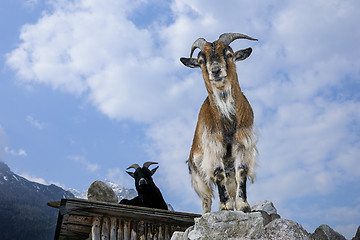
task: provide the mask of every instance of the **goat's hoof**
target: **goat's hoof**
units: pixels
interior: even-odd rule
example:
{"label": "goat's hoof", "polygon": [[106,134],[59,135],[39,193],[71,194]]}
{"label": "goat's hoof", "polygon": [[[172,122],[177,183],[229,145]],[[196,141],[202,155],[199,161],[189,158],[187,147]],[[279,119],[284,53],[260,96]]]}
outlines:
{"label": "goat's hoof", "polygon": [[249,202],[243,201],[237,201],[236,204],[236,209],[239,211],[241,211],[245,213],[251,212],[251,209],[249,204],[247,203]]}
{"label": "goat's hoof", "polygon": [[220,203],[219,209],[220,211],[227,210],[234,210],[233,203],[234,202],[230,201],[226,203]]}
{"label": "goat's hoof", "polygon": [[239,210],[242,211],[245,213],[247,213],[251,212],[251,208],[248,206],[247,207],[243,207],[243,208]]}

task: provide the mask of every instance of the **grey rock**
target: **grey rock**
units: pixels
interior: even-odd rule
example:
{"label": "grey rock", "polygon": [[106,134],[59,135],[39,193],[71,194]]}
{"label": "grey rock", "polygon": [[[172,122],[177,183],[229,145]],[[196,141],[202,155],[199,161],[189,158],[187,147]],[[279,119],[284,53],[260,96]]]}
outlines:
{"label": "grey rock", "polygon": [[327,225],[322,225],[318,227],[312,235],[311,233],[311,239],[318,240],[346,240],[346,238],[337,232],[335,231]]}
{"label": "grey rock", "polygon": [[185,237],[185,233],[180,231],[177,231],[173,232],[171,239],[172,240],[179,240],[188,239],[186,238]]}
{"label": "grey rock", "polygon": [[360,226],[359,226],[356,233],[355,237],[352,238],[352,240],[360,240]]}
{"label": "grey rock", "polygon": [[271,201],[266,200],[263,200],[256,202],[251,208],[252,211],[264,211],[268,214],[270,215],[273,214],[277,214],[277,210]]}
{"label": "grey rock", "polygon": [[180,240],[184,239],[197,240],[212,239],[216,240],[231,239],[255,239],[264,233],[264,227],[270,220],[269,216],[263,212],[244,213],[239,211],[220,211],[218,212],[208,213],[199,218],[195,218],[195,225],[189,228],[183,233],[177,232],[172,238],[172,240]]}
{"label": "grey rock", "polygon": [[260,200],[251,207],[251,210],[254,211],[262,211],[267,213],[270,217],[271,221],[277,219],[281,217],[279,216],[281,215],[277,214],[277,210],[271,201],[265,200]]}
{"label": "grey rock", "polygon": [[193,231],[194,227],[194,225],[186,229],[186,231],[184,232],[177,231],[173,233],[171,240],[187,240],[189,239],[188,234],[189,236],[189,232]]}
{"label": "grey rock", "polygon": [[170,211],[174,211],[174,209],[171,204],[167,203],[168,210]]}
{"label": "grey rock", "polygon": [[[249,213],[245,213],[237,211],[223,211],[208,213],[203,215],[199,218],[195,218],[195,225],[191,226],[184,232],[175,232],[170,240],[188,240],[227,239],[237,239],[242,240],[251,239],[268,240],[268,239],[285,240],[344,240],[344,237],[326,225],[322,225],[316,229],[313,234],[308,233],[300,224],[290,220],[281,219],[272,203],[268,201],[260,201],[252,207],[253,212]],[[355,237],[351,240],[360,240],[360,226]]]}
{"label": "grey rock", "polygon": [[265,234],[261,236],[261,239],[267,239],[288,240],[296,240],[300,239],[305,240],[310,240],[310,235],[306,230],[305,231],[301,225],[293,221],[284,219],[275,219],[275,220],[269,223],[265,228]]}
{"label": "grey rock", "polygon": [[112,188],[105,183],[101,181],[94,181],[90,186],[88,190],[87,196],[88,200],[99,201],[113,203],[118,203],[118,198]]}

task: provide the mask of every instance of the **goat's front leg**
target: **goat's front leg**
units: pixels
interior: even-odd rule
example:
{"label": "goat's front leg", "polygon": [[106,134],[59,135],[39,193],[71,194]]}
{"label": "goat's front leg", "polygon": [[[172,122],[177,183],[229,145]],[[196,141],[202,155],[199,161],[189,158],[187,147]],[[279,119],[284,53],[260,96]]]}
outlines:
{"label": "goat's front leg", "polygon": [[225,183],[226,183],[226,177],[225,172],[223,167],[216,167],[214,173],[215,182],[216,184],[218,189],[220,201],[219,210],[233,210],[233,203],[232,199],[229,195],[229,193]]}
{"label": "goat's front leg", "polygon": [[250,206],[247,201],[246,185],[247,177],[247,172],[248,170],[246,165],[244,164],[239,164],[236,168],[236,173],[235,171],[237,186],[237,190],[235,200],[235,206],[238,211],[249,212],[251,211]]}

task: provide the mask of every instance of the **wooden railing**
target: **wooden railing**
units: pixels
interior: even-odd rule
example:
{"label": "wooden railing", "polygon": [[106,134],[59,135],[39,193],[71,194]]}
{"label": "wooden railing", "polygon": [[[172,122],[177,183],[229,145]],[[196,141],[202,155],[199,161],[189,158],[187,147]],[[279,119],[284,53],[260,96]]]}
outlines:
{"label": "wooden railing", "polygon": [[194,214],[155,209],[116,204],[83,200],[81,199],[62,199],[59,208],[59,213],[55,235],[55,239],[90,239],[94,240],[103,239],[119,240],[136,239],[170,239],[174,231],[184,231],[190,226],[194,224],[194,218],[201,215]]}

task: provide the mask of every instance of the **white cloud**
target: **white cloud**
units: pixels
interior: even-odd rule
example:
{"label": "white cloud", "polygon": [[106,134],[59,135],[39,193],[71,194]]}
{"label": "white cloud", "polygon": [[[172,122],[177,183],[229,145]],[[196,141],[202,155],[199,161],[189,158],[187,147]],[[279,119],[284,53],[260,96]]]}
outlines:
{"label": "white cloud", "polygon": [[20,148],[19,150],[10,149],[10,148],[6,146],[5,148],[4,146],[4,149],[5,153],[15,156],[19,156],[26,157],[27,155],[27,153],[25,152],[26,151]]}
{"label": "white cloud", "polygon": [[67,190],[66,186],[63,184],[59,182],[51,181],[50,180],[50,184],[53,184],[57,186],[63,188],[61,189]]}
{"label": "white cloud", "polygon": [[65,185],[59,182],[49,181],[51,182],[46,181],[44,178],[33,176],[30,174],[26,172],[18,174],[22,177],[23,177],[32,182],[35,182],[40,184],[47,185],[53,184],[60,187],[64,189],[66,189]]}
{"label": "white cloud", "polygon": [[81,164],[86,167],[86,169],[92,172],[94,172],[99,169],[99,165],[96,163],[92,163],[87,160],[84,156],[74,155],[70,156],[68,156],[68,159],[72,160]]}
{"label": "white cloud", "polygon": [[157,124],[153,124],[147,131],[147,137],[149,141],[147,148],[146,148],[153,161],[159,162],[160,167],[153,177],[155,182],[163,192],[164,197],[166,200],[171,202],[175,209],[186,209],[191,212],[197,212],[201,211],[201,204],[195,192],[192,187],[186,161],[188,158],[196,123],[195,119],[197,112],[193,112],[183,116],[169,120],[169,119],[157,122]]}
{"label": "white cloud", "polygon": [[0,160],[4,161],[3,157],[4,157],[5,152],[6,142],[7,137],[6,134],[1,125],[0,126]]}
{"label": "white cloud", "polygon": [[44,127],[46,126],[46,123],[42,122],[39,121],[33,118],[33,117],[29,115],[26,117],[26,121],[31,125],[41,130],[45,128]]}
{"label": "white cloud", "polygon": [[[174,21],[167,24],[155,23],[145,30],[139,28],[126,17],[135,11],[141,1],[97,1],[83,0],[78,2],[62,1],[54,5],[54,11],[44,14],[36,24],[24,26],[20,36],[22,43],[7,56],[8,65],[15,70],[23,83],[31,85],[41,83],[70,93],[84,96],[99,110],[111,118],[119,120],[129,119],[147,124],[147,148],[154,161],[160,161],[159,184],[175,192],[182,188],[179,198],[188,210],[197,198],[191,188],[185,163],[191,144],[197,113],[206,94],[199,71],[183,67],[179,61],[180,56],[188,56],[191,45],[196,38],[201,36],[213,42],[222,32],[241,32],[259,38],[260,42],[237,41],[232,44],[234,49],[251,46],[254,50],[251,57],[237,66],[242,89],[255,110],[255,119],[261,135],[259,140],[260,164],[257,183],[249,188],[250,196],[257,198],[265,197],[283,204],[293,198],[327,194],[335,191],[339,185],[359,178],[360,169],[358,164],[360,140],[358,133],[360,126],[358,84],[360,64],[360,32],[352,29],[354,23],[359,22],[360,1],[286,1],[262,3],[243,1],[228,1],[226,5],[207,1],[174,0],[171,6]],[[91,165],[84,157],[73,156],[85,165]],[[109,171],[108,176],[114,176],[122,171]],[[97,170],[98,166],[94,163],[91,169]]]}
{"label": "white cloud", "polygon": [[31,10],[32,9],[38,5],[39,4],[39,0],[25,0],[24,3],[25,6]]}
{"label": "white cloud", "polygon": [[32,182],[34,182],[39,183],[44,185],[48,185],[48,184],[45,179],[36,177],[34,176],[29,175],[31,174],[25,173],[20,173],[22,174],[18,174],[21,176]]}

